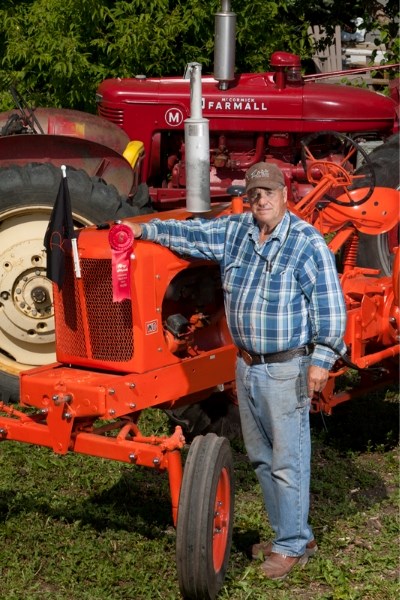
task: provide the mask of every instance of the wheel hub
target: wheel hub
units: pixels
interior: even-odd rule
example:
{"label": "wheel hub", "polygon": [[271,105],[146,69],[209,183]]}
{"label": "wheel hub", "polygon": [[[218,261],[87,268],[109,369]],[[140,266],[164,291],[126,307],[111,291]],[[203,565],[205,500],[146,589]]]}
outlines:
{"label": "wheel hub", "polygon": [[13,290],[13,300],[20,312],[35,320],[46,319],[54,316],[54,312],[52,304],[52,291],[50,282],[46,279],[45,270],[43,267],[32,271],[25,271],[15,282]]}
{"label": "wheel hub", "polygon": [[52,284],[46,277],[46,256],[41,239],[22,240],[21,236],[17,236],[17,243],[8,246],[0,256],[0,341],[1,347],[7,350],[8,354],[19,362],[27,364],[43,364],[49,360],[44,359],[44,355],[54,361],[54,343],[55,339],[54,322],[54,313],[52,301]]}

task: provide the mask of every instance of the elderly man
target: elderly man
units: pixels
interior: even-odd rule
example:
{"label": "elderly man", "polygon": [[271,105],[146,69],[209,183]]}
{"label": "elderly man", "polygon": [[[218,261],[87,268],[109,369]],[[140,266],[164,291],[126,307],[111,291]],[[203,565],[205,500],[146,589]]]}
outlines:
{"label": "elderly man", "polygon": [[287,206],[287,191],[283,174],[275,165],[262,162],[251,166],[246,173],[246,191],[251,211],[210,220],[198,219],[188,221],[154,220],[143,225],[128,223],[136,236],[161,244],[182,255],[217,261],[220,266],[228,325],[233,339],[238,348],[236,371],[237,392],[244,440],[249,458],[259,479],[270,524],[274,532],[274,539],[251,547],[253,557],[263,554],[262,572],[270,579],[284,579],[296,564],[304,565],[318,548],[308,521],[311,447],[309,419],[310,399],[324,388],[331,368],[338,357],[346,351],[343,340],[346,318],[346,310],[333,256],[319,232],[290,212]]}

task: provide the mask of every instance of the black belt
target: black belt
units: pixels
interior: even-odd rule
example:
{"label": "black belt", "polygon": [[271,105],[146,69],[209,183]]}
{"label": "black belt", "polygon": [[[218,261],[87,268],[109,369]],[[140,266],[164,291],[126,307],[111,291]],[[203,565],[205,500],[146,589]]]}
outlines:
{"label": "black belt", "polygon": [[257,365],[267,363],[279,363],[288,361],[296,357],[309,355],[313,350],[313,344],[309,344],[304,346],[297,348],[279,352],[260,355],[250,353],[243,349],[238,348],[238,354],[245,362],[249,366]]}

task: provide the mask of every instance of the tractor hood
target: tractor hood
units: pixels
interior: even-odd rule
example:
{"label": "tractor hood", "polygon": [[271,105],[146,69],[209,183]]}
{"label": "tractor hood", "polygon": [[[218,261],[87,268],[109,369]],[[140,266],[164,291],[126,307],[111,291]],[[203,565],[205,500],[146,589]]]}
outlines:
{"label": "tractor hood", "polygon": [[[396,119],[396,106],[393,100],[380,94],[364,89],[341,85],[306,82],[288,83],[283,89],[277,86],[275,80],[276,73],[239,74],[229,89],[220,91],[217,81],[211,77],[202,77],[202,102],[203,116],[210,120],[210,131],[276,131],[309,132],[330,129],[340,132],[378,131],[391,132]],[[124,128],[130,137],[143,140],[147,139],[149,130],[172,129],[183,128],[183,123],[190,113],[190,89],[188,80],[176,77],[154,78],[107,79],[99,86],[97,96],[100,114]]]}

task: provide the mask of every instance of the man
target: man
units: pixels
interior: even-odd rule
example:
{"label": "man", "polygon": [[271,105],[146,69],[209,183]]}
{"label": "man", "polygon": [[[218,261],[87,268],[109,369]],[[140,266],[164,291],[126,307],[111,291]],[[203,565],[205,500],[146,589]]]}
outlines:
{"label": "man", "polygon": [[253,546],[252,555],[264,554],[263,572],[269,579],[283,579],[296,564],[304,565],[317,548],[308,519],[311,448],[309,420],[310,398],[324,388],[331,368],[338,357],[345,352],[343,337],[346,319],[346,310],[333,256],[323,238],[317,230],[287,210],[287,192],[283,174],[274,164],[256,163],[246,172],[246,190],[251,212],[211,220],[167,221],[154,220],[144,225],[129,223],[136,237],[154,241],[182,255],[217,261],[220,265],[227,320],[234,341],[238,348],[236,375],[237,390],[243,435],[247,451],[260,483],[270,523],[275,535],[274,540]]}

